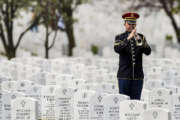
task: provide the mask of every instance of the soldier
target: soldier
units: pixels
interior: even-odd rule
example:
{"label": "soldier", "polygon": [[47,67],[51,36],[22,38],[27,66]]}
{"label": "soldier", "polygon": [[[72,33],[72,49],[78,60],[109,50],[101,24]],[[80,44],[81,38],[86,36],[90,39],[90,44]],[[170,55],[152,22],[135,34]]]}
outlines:
{"label": "soldier", "polygon": [[119,35],[116,35],[115,40],[114,48],[115,52],[119,54],[119,67],[117,75],[118,79],[119,91],[120,94],[124,94],[130,96],[130,99],[135,99],[140,100],[142,90],[143,86],[144,72],[143,74],[142,59],[143,53],[146,55],[150,55],[151,51],[151,49],[146,40],[144,35],[140,34],[141,33],[136,33],[136,21],[139,17],[139,14],[135,13],[126,13],[122,15],[122,17],[125,21],[124,25],[126,30],[125,32]]}

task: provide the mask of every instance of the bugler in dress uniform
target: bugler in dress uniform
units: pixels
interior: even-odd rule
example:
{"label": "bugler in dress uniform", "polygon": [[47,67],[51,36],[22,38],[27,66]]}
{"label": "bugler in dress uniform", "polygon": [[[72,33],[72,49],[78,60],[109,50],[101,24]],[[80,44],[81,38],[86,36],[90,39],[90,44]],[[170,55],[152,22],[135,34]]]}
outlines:
{"label": "bugler in dress uniform", "polygon": [[131,99],[140,99],[142,89],[143,85],[143,80],[144,76],[143,71],[142,60],[143,54],[150,55],[151,51],[151,49],[146,40],[144,35],[139,33],[136,33],[136,20],[140,17],[139,14],[135,13],[126,13],[122,15],[122,17],[125,21],[125,26],[126,30],[124,33],[117,35],[116,34],[114,48],[115,52],[119,54],[119,67],[117,76],[118,78],[119,89],[119,93],[124,94],[130,96]]}

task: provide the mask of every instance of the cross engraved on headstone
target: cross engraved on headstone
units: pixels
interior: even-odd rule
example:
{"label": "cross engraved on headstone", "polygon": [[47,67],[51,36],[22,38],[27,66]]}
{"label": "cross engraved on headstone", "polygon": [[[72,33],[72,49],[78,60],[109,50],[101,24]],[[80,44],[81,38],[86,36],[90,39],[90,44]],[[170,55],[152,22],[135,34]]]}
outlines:
{"label": "cross engraved on headstone", "polygon": [[26,103],[23,99],[21,102],[22,107],[24,107]]}
{"label": "cross engraved on headstone", "polygon": [[87,85],[86,87],[89,91],[90,88],[91,87]]}
{"label": "cross engraved on headstone", "polygon": [[79,82],[77,81],[75,83],[77,86]]}
{"label": "cross engraved on headstone", "polygon": [[41,74],[41,77],[44,78],[45,78],[45,74]]}
{"label": "cross engraved on headstone", "polygon": [[152,83],[152,87],[155,87],[155,83],[153,81]]}
{"label": "cross engraved on headstone", "polygon": [[102,100],[102,96],[98,96],[98,101],[101,102]]}
{"label": "cross engraved on headstone", "polygon": [[132,102],[129,106],[131,109],[132,110],[133,110],[135,106]]}
{"label": "cross engraved on headstone", "polygon": [[115,104],[117,104],[119,100],[116,96],[113,100]]}
{"label": "cross engraved on headstone", "polygon": [[50,92],[53,93],[54,88],[52,87],[50,87]]}
{"label": "cross engraved on headstone", "polygon": [[11,83],[8,83],[8,88],[11,88],[12,87]]}
{"label": "cross engraved on headstone", "polygon": [[14,63],[14,68],[17,69],[17,65],[15,64]]}
{"label": "cross engraved on headstone", "polygon": [[104,89],[106,89],[106,86],[104,85],[101,87]]}
{"label": "cross engraved on headstone", "polygon": [[32,73],[35,73],[35,71],[36,70],[32,69]]}
{"label": "cross engraved on headstone", "polygon": [[15,75],[17,71],[13,70],[12,73],[14,75]]}
{"label": "cross engraved on headstone", "polygon": [[52,79],[55,79],[55,74],[53,74],[52,77]]}
{"label": "cross engraved on headstone", "polygon": [[143,107],[144,109],[145,111],[147,107],[147,106],[145,103]]}
{"label": "cross engraved on headstone", "polygon": [[35,93],[37,92],[38,88],[36,87],[34,87],[33,90]]}
{"label": "cross engraved on headstone", "polygon": [[178,76],[178,74],[179,73],[175,72],[175,76]]}
{"label": "cross engraved on headstone", "polygon": [[63,89],[62,93],[65,95],[66,95],[67,91],[67,89]]}
{"label": "cross engraved on headstone", "polygon": [[153,118],[156,119],[158,115],[158,114],[155,110],[153,113]]}
{"label": "cross engraved on headstone", "polygon": [[87,94],[85,92],[83,95],[84,100],[87,96]]}
{"label": "cross engraved on headstone", "polygon": [[180,95],[178,98],[178,99],[180,103]]}
{"label": "cross engraved on headstone", "polygon": [[26,85],[23,83],[21,83],[20,86],[23,87]]}
{"label": "cross engraved on headstone", "polygon": [[157,91],[157,93],[160,97],[162,94],[162,93],[159,89],[159,91]]}
{"label": "cross engraved on headstone", "polygon": [[16,95],[12,95],[11,98],[11,99],[15,99],[16,97]]}
{"label": "cross engraved on headstone", "polygon": [[74,93],[78,91],[78,89],[74,89]]}
{"label": "cross engraved on headstone", "polygon": [[173,93],[171,90],[169,94],[172,95]]}
{"label": "cross engraved on headstone", "polygon": [[115,85],[112,85],[112,89],[115,89]]}
{"label": "cross engraved on headstone", "polygon": [[26,71],[26,67],[23,67],[23,71]]}
{"label": "cross engraved on headstone", "polygon": [[63,76],[62,78],[63,82],[65,80],[65,76]]}

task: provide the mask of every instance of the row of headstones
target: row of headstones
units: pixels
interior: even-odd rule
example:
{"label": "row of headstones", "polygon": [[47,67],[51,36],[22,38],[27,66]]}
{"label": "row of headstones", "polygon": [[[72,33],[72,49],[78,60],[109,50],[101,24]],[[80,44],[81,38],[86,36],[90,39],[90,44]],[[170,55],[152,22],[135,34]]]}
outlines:
{"label": "row of headstones", "polygon": [[[107,120],[111,119],[116,120],[171,120],[172,115],[171,114],[167,109],[147,108],[147,104],[141,101],[131,100],[127,96],[118,94],[111,95],[102,93],[96,93],[93,91],[84,91],[74,92],[73,89],[61,89],[63,88],[55,89],[50,88],[45,94],[41,96],[41,102],[39,102],[39,96],[34,96],[34,98],[28,98],[33,96],[22,97],[25,95],[15,92],[9,92],[5,91],[2,95],[2,113],[1,120],[35,120],[39,119],[44,120],[44,119],[49,120]],[[175,116],[174,120],[178,120],[178,116]],[[177,111],[173,115],[178,115]]]}
{"label": "row of headstones", "polygon": [[14,91],[26,93],[26,92],[31,91],[34,89],[44,87],[44,88],[50,86],[59,87],[63,86],[63,88],[72,88],[76,90],[86,89],[87,90],[92,90],[97,92],[101,92],[105,93],[114,94],[118,93],[118,86],[114,84],[107,83],[95,84],[84,83],[82,80],[78,79],[74,81],[71,81],[71,85],[67,85],[64,83],[65,84],[53,85],[43,85],[37,84],[31,81],[26,80],[14,81],[4,81],[1,83],[0,84],[0,88],[1,90],[10,91]]}
{"label": "row of headstones", "polygon": [[149,81],[144,81],[144,89],[151,90],[155,89],[156,88],[164,88],[169,89],[175,94],[179,94],[180,92],[180,83],[178,82],[179,80],[176,82],[175,83],[177,84],[168,84],[164,82],[166,81],[160,80],[147,80]]}
{"label": "row of headstones", "polygon": [[[12,80],[18,80],[31,79],[33,75],[34,79],[40,79],[40,78],[45,76],[46,77],[49,72],[46,71],[50,71],[52,72],[49,79],[55,79],[57,75],[55,74],[63,74],[65,73],[71,75],[76,78],[82,78],[88,80],[89,82],[96,81],[94,82],[109,81],[113,82],[116,80],[115,75],[116,77],[115,73],[118,72],[112,70],[111,73],[107,73],[111,71],[101,66],[106,66],[110,66],[112,65],[107,63],[109,62],[102,62],[107,64],[99,65],[99,64],[88,66],[85,67],[85,64],[81,64],[75,63],[75,60],[77,62],[82,60],[80,59],[75,59],[73,63],[72,61],[68,62],[63,59],[57,59],[53,60],[49,63],[49,61],[44,59],[41,60],[40,58],[35,58],[35,60],[40,60],[36,63],[35,63],[30,60],[34,58],[28,58],[24,61],[31,61],[31,64],[28,64],[28,62],[23,62],[27,65],[22,65],[23,61],[19,58],[21,60],[11,60],[14,62],[6,61],[1,63],[1,66],[0,71],[2,71],[7,77],[10,73],[13,77]],[[175,71],[175,69],[169,69],[168,67],[165,71],[163,67],[164,72],[162,72],[162,68],[160,67],[153,67],[153,66],[148,68],[148,72],[145,71],[145,77],[149,80],[155,79],[159,79],[164,80],[166,84],[171,85],[176,85],[175,83],[179,81],[178,79],[180,78],[179,71]],[[51,63],[51,66],[55,66],[53,67],[41,67],[41,65],[37,65],[44,62],[38,62],[41,61],[47,61],[43,64],[46,65],[46,66]],[[100,59],[97,63],[101,63],[103,60]],[[30,66],[32,65],[36,65],[39,67]],[[49,69],[54,68],[53,71]],[[44,83],[44,81],[37,82],[42,83],[40,82]],[[49,84],[54,84],[54,82],[53,82]],[[54,80],[50,80],[48,81],[52,81]],[[72,59],[67,59],[70,60]],[[110,80],[113,79],[112,81]]]}
{"label": "row of headstones", "polygon": [[[72,80],[73,79],[77,79],[72,81],[79,81],[81,79],[77,80],[79,78],[83,78],[82,81],[88,83],[100,83],[105,82],[115,84],[117,83],[116,77],[115,73],[111,73],[107,74],[106,71],[107,70],[96,70],[95,67],[90,67],[89,70],[91,72],[85,72],[79,71],[77,72],[79,75],[76,74],[76,77],[75,77],[71,74],[62,74],[58,73],[42,72],[33,72],[33,70],[30,70],[26,72],[25,71],[31,67],[27,66],[26,65],[25,69],[20,69],[19,71],[22,71],[18,76],[21,76],[21,79],[19,80],[23,80],[27,78],[31,80],[36,83],[43,85],[52,85],[61,84],[62,81],[66,81],[67,82]],[[161,84],[161,87],[168,85],[167,87],[175,86],[179,87],[180,85],[179,79],[177,78],[176,80],[174,77],[170,76],[160,80],[161,79],[156,79],[152,76],[148,76],[148,80],[146,80],[144,81],[148,83],[147,84],[151,85],[152,82],[152,85],[156,84],[155,81],[157,81],[157,85]],[[9,80],[18,80],[14,77],[10,77],[9,75]],[[3,74],[6,73],[11,73],[7,70],[1,69],[4,71]],[[13,75],[16,76],[14,73],[18,73],[18,71],[19,70],[14,70],[14,71]],[[156,71],[152,74],[155,75],[157,70],[157,69],[154,70]],[[12,69],[9,70],[13,70],[13,67],[8,67]],[[163,73],[161,76],[165,76]],[[18,66],[18,65],[19,64],[15,65]],[[72,82],[68,82],[70,83]],[[83,73],[85,74],[82,74]],[[20,77],[17,77],[18,78]],[[171,79],[168,79],[169,78]]]}
{"label": "row of headstones", "polygon": [[[158,59],[154,59],[155,63],[156,66],[148,66],[150,67],[146,70],[145,71],[146,75],[145,76],[145,81],[144,88],[150,90],[154,89],[155,88],[165,88],[169,89],[175,93],[180,93],[180,67],[176,65],[180,63],[176,61],[173,62],[171,59],[161,59],[158,61],[157,61]],[[163,62],[164,60],[164,63],[160,63]],[[152,59],[151,62],[153,61]]]}
{"label": "row of headstones", "polygon": [[[154,88],[163,88],[161,87],[165,88],[170,89],[175,93],[180,93],[180,74],[179,74],[180,72],[175,71],[177,72],[175,72],[173,69],[169,68],[169,72],[168,70],[165,72],[158,73],[158,71],[157,73],[159,67],[156,67],[154,72],[146,72],[145,78],[144,81],[144,88],[150,90],[152,90]],[[153,66],[152,68],[154,68]]]}
{"label": "row of headstones", "polygon": [[[27,65],[35,65],[47,72],[52,72],[60,74],[60,73],[73,74],[74,77],[79,78],[90,79],[94,79],[94,81],[98,81],[98,77],[101,79],[109,78],[107,73],[111,73],[115,76],[115,74],[117,71],[118,64],[115,59],[114,62],[109,62],[114,60],[108,59],[108,60],[97,58],[93,62],[92,58],[87,60],[91,63],[84,62],[86,58],[65,58],[57,59],[47,60],[40,58],[17,58],[11,61],[14,61],[12,62],[19,63],[18,66],[23,66],[21,65],[19,64],[24,62]],[[154,62],[154,65],[150,66],[149,67],[149,63],[145,65],[145,73],[145,80],[160,79],[165,81],[165,83],[173,85],[177,85],[174,83],[177,82],[180,77],[180,68],[175,63],[180,63],[176,61],[173,66],[172,62],[173,63],[171,59],[170,60],[162,59],[156,59],[154,60],[149,60],[150,63],[154,61],[158,61],[158,60],[161,62],[157,62],[160,63],[164,63],[162,64],[158,64],[158,67],[153,67],[157,64],[156,62]],[[29,69],[32,67],[28,66],[24,66],[24,68],[20,69],[21,73],[20,75],[22,79],[26,79],[25,77],[23,78],[23,76],[28,75],[30,75],[29,72],[25,74],[25,69]],[[31,74],[32,73],[34,73],[30,71],[35,71],[34,68],[33,70],[29,70]],[[92,76],[97,76],[96,78],[92,78]],[[14,70],[15,72],[19,71],[19,70]],[[42,67],[42,66],[46,66],[47,67]],[[14,67],[10,67],[8,68],[12,68]],[[101,76],[105,76],[104,78]],[[112,79],[115,80],[115,79],[116,78]],[[7,63],[6,66],[7,68]],[[166,65],[169,64],[168,66]],[[85,66],[88,65],[90,66]],[[114,67],[109,67],[112,66]],[[7,73],[9,72],[4,72]]]}
{"label": "row of headstones", "polygon": [[[93,65],[97,67],[98,68],[107,68],[108,70],[111,69],[111,71],[117,71],[118,63],[118,59],[112,58],[114,59],[100,58],[101,57],[86,58],[80,57],[76,58],[60,58],[47,60],[42,58],[31,57],[29,58],[15,58],[11,60],[12,62],[19,63],[23,64],[36,66],[41,68],[45,70],[46,71],[51,71],[51,68],[55,69],[56,72],[59,69],[61,69],[57,67],[65,65],[67,67],[71,66],[69,67],[71,68],[73,67],[72,64],[77,63],[81,64],[81,67],[83,67],[82,65],[88,66],[89,65]],[[178,67],[180,63],[176,60],[170,59],[145,59],[144,62],[144,67],[151,68],[151,66],[157,66],[166,67],[161,70],[165,70],[165,68],[172,67]],[[115,68],[108,68],[109,67],[113,67]],[[158,72],[157,70],[156,72]]]}
{"label": "row of headstones", "polygon": [[172,114],[173,120],[179,120],[180,118],[180,96],[179,92],[178,94],[172,92],[171,90],[163,88],[156,88],[151,90],[149,90],[143,89],[142,94],[141,100],[145,102],[146,104],[147,102],[147,107],[150,108],[160,108],[167,109],[172,112]]}
{"label": "row of headstones", "polygon": [[57,71],[63,68],[60,67],[59,69],[59,66],[64,66],[72,68],[73,66],[71,65],[80,64],[80,66],[74,66],[78,69],[80,67],[85,67],[82,65],[89,66],[95,66],[99,69],[100,68],[104,68],[108,70],[108,72],[112,71],[116,71],[118,66],[117,67],[118,61],[118,59],[116,59],[97,57],[88,58],[82,57],[77,57],[67,58],[63,57],[63,58],[50,59],[48,60],[41,58],[15,58],[11,60],[12,62],[25,64],[30,65],[37,66],[49,72],[50,71]]}
{"label": "row of headstones", "polygon": [[179,59],[175,59],[159,58],[161,59],[156,58],[152,59],[149,58],[144,60],[144,64],[143,67],[144,65],[145,80],[161,80],[165,81],[166,84],[176,85],[175,82],[179,81],[180,77],[180,64]]}
{"label": "row of headstones", "polygon": [[174,59],[170,58],[155,58],[149,57],[151,58],[147,57],[147,59],[145,56],[144,61],[145,65],[154,66],[160,66],[158,65],[162,66],[166,65],[171,66],[179,66],[180,62],[179,61],[180,59],[178,58],[176,59],[172,58]]}
{"label": "row of headstones", "polygon": [[108,82],[115,83],[116,81],[116,72],[107,72],[109,71],[105,68],[100,69],[95,66],[86,66],[86,67],[82,64],[75,63],[70,65],[65,64],[61,65],[54,65],[57,67],[62,70],[55,70],[50,72],[44,71],[40,68],[29,65],[24,65],[19,63],[15,63],[7,61],[5,61],[0,63],[1,64],[0,73],[8,77],[12,79],[10,80],[31,80],[39,84],[48,85],[55,85],[57,80],[57,82],[66,81],[70,81],[73,79],[83,79],[87,81],[88,82],[97,82],[95,83]]}
{"label": "row of headstones", "polygon": [[[53,85],[55,86],[42,86],[34,83],[30,81],[5,81],[1,83],[2,89],[3,90],[8,91],[12,91],[23,92],[24,94],[28,94],[33,93],[38,95],[42,94],[38,92],[37,91],[37,89],[42,89],[40,88],[46,89],[41,91],[43,95],[45,93],[42,91],[46,91],[49,87],[55,87],[53,88],[60,87],[62,86]],[[144,88],[143,90],[143,94],[142,96],[146,101],[147,103],[149,100],[149,98],[155,98],[160,99],[160,97],[162,97],[161,99],[163,99],[168,98],[165,100],[169,101],[167,100],[171,101],[171,95],[180,94],[178,89],[172,89],[168,88],[170,89],[160,88],[158,90],[158,86],[157,85],[155,90],[155,88],[150,90],[148,90]],[[112,84],[98,84],[95,86],[92,85],[94,84],[84,84],[84,86],[77,85],[77,84],[71,87],[77,91],[82,89],[91,90],[98,92],[113,94],[117,94],[118,92],[118,88]],[[171,107],[172,109],[171,104],[167,104],[166,108],[170,109]],[[160,96],[158,96],[159,91],[160,93],[164,93]],[[65,88],[69,88],[64,85],[63,87]],[[168,94],[169,93],[171,94]]]}
{"label": "row of headstones", "polygon": [[[146,104],[151,107],[149,108],[153,107],[151,104],[151,103],[155,103],[155,105],[154,107],[159,107],[168,109],[172,109],[173,107],[171,103],[172,103],[172,99],[171,99],[173,92],[169,91],[171,90],[161,89],[155,89],[151,91],[148,91],[144,89],[142,97],[145,102],[149,104]],[[4,90],[13,91],[17,90],[18,92],[22,92],[28,95],[33,96],[30,94],[35,94],[35,96],[41,96],[41,94],[47,94],[46,89],[48,89],[49,86],[44,86],[44,88],[45,90],[43,90],[39,93],[37,92],[38,88],[42,88],[41,87],[40,85],[36,85],[33,83],[29,81],[4,81],[2,84],[2,89]],[[117,93],[117,90],[116,92],[111,91],[113,87],[109,87],[109,88],[105,86],[101,86],[103,87],[98,87],[96,88],[100,88],[98,89],[103,88],[97,92],[112,93]],[[92,90],[92,85],[90,85],[88,86],[90,87],[85,89]],[[18,83],[17,86],[18,86],[16,90],[16,83]],[[43,91],[45,91],[46,92],[40,93]],[[178,109],[176,111],[178,114]],[[57,86],[52,86],[55,87]],[[34,93],[35,92],[36,92],[38,93]],[[77,88],[76,90],[78,90]],[[174,96],[173,98],[175,98]],[[175,92],[174,93],[175,95]],[[155,99],[152,99],[153,98]],[[152,101],[154,102],[151,102]],[[162,102],[163,101],[165,102]],[[156,106],[157,105],[159,106]]]}

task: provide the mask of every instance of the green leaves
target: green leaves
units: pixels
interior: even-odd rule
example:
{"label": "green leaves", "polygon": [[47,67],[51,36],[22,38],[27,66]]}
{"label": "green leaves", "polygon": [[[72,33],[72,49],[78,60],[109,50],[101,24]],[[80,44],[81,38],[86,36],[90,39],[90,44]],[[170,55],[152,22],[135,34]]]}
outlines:
{"label": "green leaves", "polygon": [[168,41],[172,41],[173,38],[172,35],[166,35],[166,40]]}
{"label": "green leaves", "polygon": [[180,0],[174,0],[175,2],[174,1],[174,6],[172,7],[171,12],[174,14],[179,14],[180,12]]}

